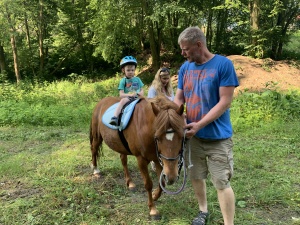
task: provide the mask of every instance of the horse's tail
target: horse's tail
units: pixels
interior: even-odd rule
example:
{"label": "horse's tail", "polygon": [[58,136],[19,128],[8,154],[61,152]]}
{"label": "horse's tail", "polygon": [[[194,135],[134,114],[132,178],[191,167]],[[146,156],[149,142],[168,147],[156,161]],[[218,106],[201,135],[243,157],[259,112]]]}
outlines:
{"label": "horse's tail", "polygon": [[[99,153],[103,154],[102,141],[103,141],[101,136],[102,135],[98,133],[99,131],[97,130],[93,131],[93,123],[91,119],[90,126],[90,130],[89,134],[90,144],[91,148],[92,152],[96,158],[97,159],[98,159],[100,154]],[[96,141],[96,146],[95,145],[94,141]],[[92,149],[94,147],[97,147],[95,148],[97,149]],[[95,138],[96,140],[93,139]]]}
{"label": "horse's tail", "polygon": [[90,144],[91,146],[93,141],[92,128],[92,121],[91,119],[90,126],[90,133],[89,134]]}

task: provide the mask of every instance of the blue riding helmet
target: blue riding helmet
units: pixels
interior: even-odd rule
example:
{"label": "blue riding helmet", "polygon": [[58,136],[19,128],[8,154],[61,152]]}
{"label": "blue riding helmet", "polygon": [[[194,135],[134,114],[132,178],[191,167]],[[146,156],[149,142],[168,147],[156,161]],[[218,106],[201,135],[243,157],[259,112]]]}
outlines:
{"label": "blue riding helmet", "polygon": [[120,62],[120,67],[122,68],[127,65],[135,65],[136,68],[137,64],[137,60],[132,56],[125,56]]}

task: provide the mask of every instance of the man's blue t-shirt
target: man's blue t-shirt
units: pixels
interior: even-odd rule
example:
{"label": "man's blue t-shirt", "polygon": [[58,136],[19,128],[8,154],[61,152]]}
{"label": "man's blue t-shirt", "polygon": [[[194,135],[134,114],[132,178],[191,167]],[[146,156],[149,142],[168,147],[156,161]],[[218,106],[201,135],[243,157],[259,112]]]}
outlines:
{"label": "man's blue t-shirt", "polygon": [[[213,58],[204,64],[198,65],[194,62],[190,62],[186,61],[180,68],[178,78],[178,88],[183,90],[184,98],[186,105],[187,123],[197,122],[203,118],[220,100],[219,91],[219,87],[226,86],[237,86],[239,85],[236,73],[233,64],[228,58],[216,54]],[[232,135],[232,129],[229,109],[227,109],[219,118],[198,131],[195,135],[200,138],[216,140],[230,138]]]}
{"label": "man's blue t-shirt", "polygon": [[141,80],[141,79],[137,77],[133,77],[129,79],[125,77],[126,78],[121,79],[120,84],[119,82],[118,90],[124,90],[124,93],[133,93],[140,92],[140,90],[144,85]]}

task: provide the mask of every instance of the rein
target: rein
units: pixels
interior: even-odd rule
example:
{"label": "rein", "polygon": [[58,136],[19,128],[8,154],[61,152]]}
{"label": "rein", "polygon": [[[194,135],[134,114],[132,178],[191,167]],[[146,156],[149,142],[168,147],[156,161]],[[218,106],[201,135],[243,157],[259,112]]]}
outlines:
{"label": "rein", "polygon": [[[178,180],[180,175],[180,173],[183,166],[184,175],[183,173],[183,181],[182,185],[179,190],[178,190],[174,192],[166,190],[162,183],[164,176],[163,169],[160,176],[159,183],[163,191],[168,194],[173,195],[178,194],[183,191],[184,188],[186,184],[187,175],[186,170],[184,156],[185,144],[186,140],[185,139],[185,135],[186,131],[185,130],[184,135],[182,142],[182,147],[177,157],[173,158],[169,158],[159,153],[158,149],[157,140],[158,140],[156,136],[155,138],[155,142],[156,150],[157,157],[161,166],[163,167],[163,165],[162,158],[168,161],[174,161],[178,159],[179,157],[178,166]],[[166,133],[174,133],[173,129],[169,131],[166,131]],[[189,168],[192,166],[191,163],[190,164]]]}

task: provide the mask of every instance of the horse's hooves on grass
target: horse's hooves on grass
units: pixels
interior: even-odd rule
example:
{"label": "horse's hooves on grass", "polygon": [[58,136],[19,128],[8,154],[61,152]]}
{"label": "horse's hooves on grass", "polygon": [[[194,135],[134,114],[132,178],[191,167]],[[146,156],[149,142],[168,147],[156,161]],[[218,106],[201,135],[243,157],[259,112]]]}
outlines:
{"label": "horse's hooves on grass", "polygon": [[132,187],[128,187],[129,191],[134,192],[135,192],[137,188],[136,187],[136,186]]}
{"label": "horse's hooves on grass", "polygon": [[149,220],[155,221],[160,220],[161,220],[161,215],[149,215]]}
{"label": "horse's hooves on grass", "polygon": [[92,179],[93,180],[100,180],[101,176],[100,173],[95,173],[97,174],[93,174]]}

